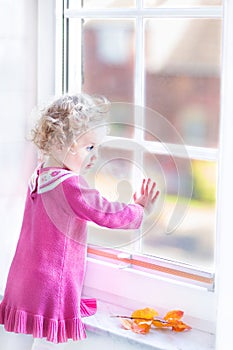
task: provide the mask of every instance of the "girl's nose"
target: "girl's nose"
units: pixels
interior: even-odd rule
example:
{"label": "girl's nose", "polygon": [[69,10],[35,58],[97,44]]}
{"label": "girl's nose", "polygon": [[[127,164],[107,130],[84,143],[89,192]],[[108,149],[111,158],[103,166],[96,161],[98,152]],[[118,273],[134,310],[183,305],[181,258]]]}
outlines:
{"label": "girl's nose", "polygon": [[92,151],[90,155],[90,159],[92,163],[93,162],[96,161],[99,155],[100,149],[100,145],[99,145],[95,147]]}
{"label": "girl's nose", "polygon": [[91,161],[95,161],[98,157],[98,152],[97,151],[93,153],[90,158]]}

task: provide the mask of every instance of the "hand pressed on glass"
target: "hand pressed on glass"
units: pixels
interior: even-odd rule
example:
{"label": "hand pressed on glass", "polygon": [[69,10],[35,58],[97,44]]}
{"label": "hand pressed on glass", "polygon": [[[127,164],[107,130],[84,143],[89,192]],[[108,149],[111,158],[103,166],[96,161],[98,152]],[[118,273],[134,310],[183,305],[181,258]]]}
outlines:
{"label": "hand pressed on glass", "polygon": [[144,209],[145,213],[148,215],[152,213],[154,206],[155,203],[159,195],[159,190],[156,190],[156,183],[151,181],[150,177],[149,179],[143,179],[141,187],[140,196],[138,199],[136,191],[133,196],[134,202],[137,204],[141,205]]}

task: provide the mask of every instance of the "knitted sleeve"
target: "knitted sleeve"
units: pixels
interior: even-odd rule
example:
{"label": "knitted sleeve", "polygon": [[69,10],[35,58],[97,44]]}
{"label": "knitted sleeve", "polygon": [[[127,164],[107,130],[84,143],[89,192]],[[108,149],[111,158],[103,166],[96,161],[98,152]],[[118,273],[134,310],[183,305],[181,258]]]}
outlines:
{"label": "knitted sleeve", "polygon": [[84,179],[80,176],[73,176],[62,183],[64,194],[69,205],[76,216],[81,219],[93,222],[101,226],[111,228],[132,229],[136,229],[140,227],[143,217],[143,209],[140,205],[134,204],[128,204],[117,202],[109,202],[106,198],[102,197],[98,191],[90,188]]}

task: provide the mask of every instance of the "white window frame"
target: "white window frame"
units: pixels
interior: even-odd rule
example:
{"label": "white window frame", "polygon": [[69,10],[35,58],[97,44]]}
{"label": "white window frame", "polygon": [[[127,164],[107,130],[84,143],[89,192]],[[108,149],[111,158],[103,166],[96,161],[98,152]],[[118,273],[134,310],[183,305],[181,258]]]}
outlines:
{"label": "white window frame", "polygon": [[[64,11],[65,22],[63,30],[66,31],[66,24],[69,29],[69,56],[66,55],[66,42],[64,46],[64,55],[63,68],[67,65],[72,68],[67,70],[63,70],[64,79],[67,83],[63,85],[63,91],[67,92],[80,91],[81,87],[82,73],[80,69],[81,59],[78,55],[77,46],[72,44],[77,42],[77,34],[80,28],[78,23],[83,18],[94,19],[92,18],[100,19],[115,18],[126,19],[133,18],[136,20],[135,33],[136,37],[135,41],[136,45],[135,54],[136,58],[134,80],[135,80],[134,89],[134,104],[137,106],[145,106],[145,96],[144,92],[145,80],[143,69],[144,65],[144,51],[143,24],[144,18],[207,18],[222,18],[222,7],[184,8],[155,8],[151,9],[143,8],[143,1],[137,0],[137,8],[111,9],[83,9],[77,0],[68,0],[70,9]],[[170,155],[171,153],[175,157],[188,157],[192,159],[212,161],[217,161],[218,157],[218,150],[213,148],[199,147],[186,145],[184,154],[184,146],[166,144],[166,148],[162,143],[156,142],[145,141],[143,137],[143,123],[141,113],[135,113],[135,122],[138,127],[135,131],[135,135],[132,141],[136,141],[137,145],[141,144],[142,148],[152,153],[157,154]],[[121,147],[121,142],[117,145],[115,141],[114,147]],[[71,19],[68,26],[66,23],[67,19]],[[109,137],[108,143],[113,139]],[[140,159],[137,159],[137,163],[140,163]],[[80,34],[80,43],[81,41],[81,32]],[[133,147],[133,142],[130,143]]]}
{"label": "white window frame", "polygon": [[[223,349],[224,345],[231,343],[231,326],[233,310],[232,295],[232,281],[228,270],[233,264],[232,243],[230,230],[232,223],[231,201],[233,197],[233,166],[232,161],[233,139],[232,135],[233,125],[233,106],[232,102],[233,80],[233,0],[225,0],[223,12],[224,31],[222,46],[223,50],[221,100],[221,111],[220,140],[219,154],[213,154],[214,158],[218,156],[219,160],[218,201],[217,216],[216,261],[215,291],[208,291],[206,287],[193,285],[185,281],[173,279],[159,275],[152,275],[143,271],[135,271],[126,266],[106,261],[89,258],[85,283],[85,290],[87,294],[92,295],[98,298],[120,303],[124,300],[129,308],[141,304],[157,307],[163,309],[182,308],[192,321],[192,325],[200,329],[213,332],[217,325],[216,349]],[[55,37],[53,21],[44,22],[44,15],[49,13],[50,19],[54,19],[54,10],[56,5],[56,22],[61,24],[61,14],[59,4],[60,0],[39,0],[38,5],[39,12],[38,25],[39,33],[38,50],[38,78],[41,72],[51,74],[51,67],[54,67],[55,89],[53,84],[47,85],[47,81],[39,78],[38,83],[38,101],[61,92],[60,66],[61,62],[61,34],[58,24],[56,34],[56,47],[51,55],[44,59],[44,43],[49,41],[51,48]],[[197,9],[187,9],[183,11],[184,16],[193,15]],[[219,15],[219,9],[213,8],[212,15]],[[138,100],[144,101],[139,93]],[[163,14],[168,15],[168,10],[164,10]],[[143,285],[143,290],[139,287]]]}

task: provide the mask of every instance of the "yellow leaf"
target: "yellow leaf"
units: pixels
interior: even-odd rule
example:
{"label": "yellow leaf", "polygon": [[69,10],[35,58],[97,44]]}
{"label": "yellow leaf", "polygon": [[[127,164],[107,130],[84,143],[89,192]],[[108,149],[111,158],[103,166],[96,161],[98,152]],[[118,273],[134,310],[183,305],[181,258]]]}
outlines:
{"label": "yellow leaf", "polygon": [[155,327],[159,328],[163,328],[170,327],[170,326],[166,321],[154,320],[152,323]]}
{"label": "yellow leaf", "polygon": [[131,317],[137,319],[137,318],[140,319],[151,320],[156,316],[158,315],[157,311],[151,308],[147,308],[149,307],[146,308],[137,310],[132,313]]}

